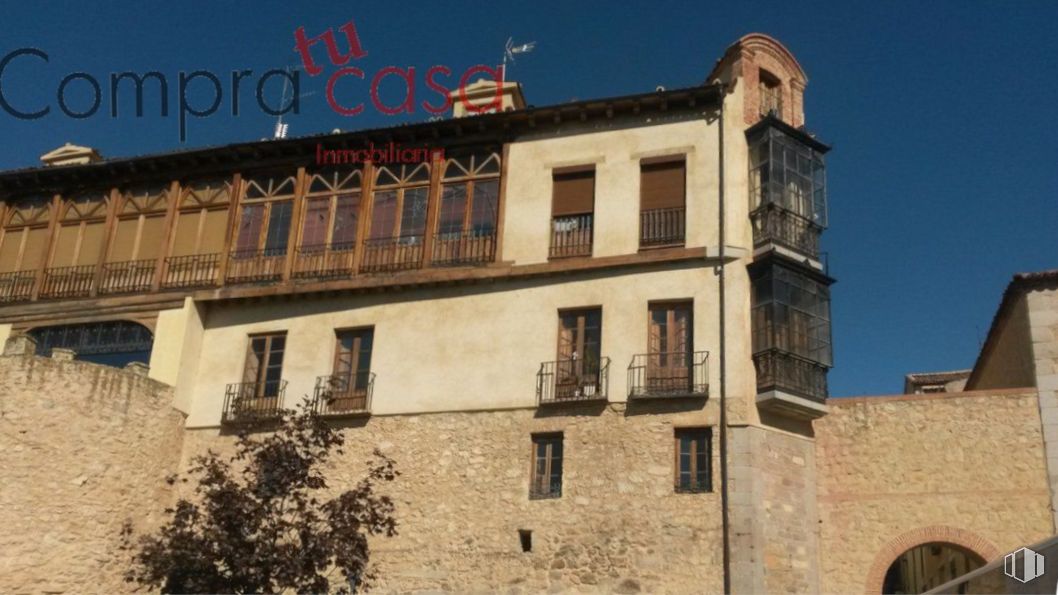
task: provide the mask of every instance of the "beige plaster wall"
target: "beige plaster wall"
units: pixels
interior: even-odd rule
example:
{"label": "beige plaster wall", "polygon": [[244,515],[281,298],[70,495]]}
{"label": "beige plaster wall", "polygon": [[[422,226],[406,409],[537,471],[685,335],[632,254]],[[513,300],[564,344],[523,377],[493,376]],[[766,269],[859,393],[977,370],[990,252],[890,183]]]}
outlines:
{"label": "beige plaster wall", "polygon": [[593,257],[632,254],[638,252],[640,160],[648,157],[682,153],[687,155],[687,247],[700,247],[716,243],[717,151],[717,127],[708,125],[704,119],[510,143],[506,166],[506,198],[502,258],[521,264],[547,262],[549,246],[552,192],[552,170],[561,167],[592,164],[596,166]]}
{"label": "beige plaster wall", "polygon": [[7,340],[11,335],[12,325],[8,324],[0,324],[0,348],[5,345]]}
{"label": "beige plaster wall", "polygon": [[1039,392],[1039,399],[1052,499],[1052,507],[1054,514],[1055,531],[1058,532],[1058,288],[1050,287],[1042,287],[1027,293],[1025,297],[1029,312],[1029,330],[1035,375],[1035,384]]}
{"label": "beige plaster wall", "polygon": [[952,541],[970,548],[986,559],[1052,534],[1049,488],[1037,396],[1031,389],[830,400],[830,415],[815,421],[820,521],[819,558],[823,593],[877,592],[889,564],[906,549],[930,541]]}
{"label": "beige plaster wall", "polygon": [[1009,315],[1001,327],[993,348],[980,365],[980,371],[972,389],[1013,388],[1035,385],[1035,376],[1033,356],[1033,346],[1030,335],[1028,307],[1025,295],[1021,295],[1017,299]]}
{"label": "beige plaster wall", "polygon": [[193,399],[194,378],[197,372],[199,352],[201,348],[203,333],[203,315],[204,306],[197,304],[190,297],[185,299],[183,307],[179,309],[165,310],[159,312],[154,336],[154,345],[151,354],[149,376],[158,381],[175,387],[173,406],[181,412],[188,413]]}
{"label": "beige plaster wall", "polygon": [[[336,490],[350,487],[359,479],[365,457],[377,446],[394,459],[402,475],[388,490],[396,500],[399,536],[372,540],[372,561],[382,578],[377,590],[386,592],[531,593],[555,592],[624,593],[708,593],[722,590],[721,531],[719,485],[714,477],[714,493],[680,494],[673,492],[674,428],[714,425],[716,407],[686,411],[665,405],[626,411],[623,404],[614,404],[603,411],[571,410],[546,416],[531,410],[444,413],[410,416],[377,416],[348,429],[346,455],[334,463],[329,482]],[[529,500],[532,432],[564,432],[563,494],[559,499]],[[188,432],[188,455],[210,448],[224,452],[232,438],[207,429]],[[532,553],[521,552],[519,530],[532,530]],[[718,472],[718,449],[713,434],[714,475]]]}
{"label": "beige plaster wall", "polygon": [[287,405],[292,406],[313,390],[316,377],[332,373],[335,329],[374,325],[375,330],[371,369],[376,373],[372,410],[377,414],[535,407],[537,374],[542,362],[556,359],[559,309],[601,305],[603,319],[601,355],[610,358],[609,400],[624,401],[627,394],[627,369],[634,354],[647,352],[648,303],[652,300],[693,299],[695,349],[710,351],[710,384],[717,387],[716,279],[711,269],[692,263],[605,273],[585,273],[561,278],[453,288],[413,290],[400,293],[211,306],[200,350],[185,363],[197,366],[197,374],[189,375],[192,398],[188,427],[215,426],[220,421],[225,384],[241,381],[248,334],[273,331],[287,331],[283,377],[288,380]]}
{"label": "beige plaster wall", "polygon": [[121,526],[128,520],[138,532],[156,526],[172,496],[164,477],[178,470],[183,436],[183,416],[171,408],[172,390],[164,385],[129,372],[76,361],[59,361],[32,356],[0,356],[0,567],[0,593],[126,592],[131,589],[122,580],[127,555],[119,550]]}

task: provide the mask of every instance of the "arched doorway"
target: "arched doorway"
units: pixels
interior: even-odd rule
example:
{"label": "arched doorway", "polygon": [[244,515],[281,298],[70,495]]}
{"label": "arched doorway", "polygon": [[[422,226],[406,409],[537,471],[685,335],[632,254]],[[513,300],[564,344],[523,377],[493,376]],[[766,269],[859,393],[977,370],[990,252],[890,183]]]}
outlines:
{"label": "arched doorway", "polygon": [[76,359],[113,367],[124,368],[128,363],[135,362],[149,363],[150,355],[153,345],[153,334],[146,326],[130,321],[109,321],[101,322],[38,327],[31,330],[27,333],[36,340],[36,355],[50,356],[54,348],[72,349],[76,354]]}
{"label": "arched doorway", "polygon": [[966,548],[952,543],[932,542],[916,546],[905,551],[892,562],[885,575],[881,593],[886,594],[922,593],[983,566],[986,562],[983,558]]}

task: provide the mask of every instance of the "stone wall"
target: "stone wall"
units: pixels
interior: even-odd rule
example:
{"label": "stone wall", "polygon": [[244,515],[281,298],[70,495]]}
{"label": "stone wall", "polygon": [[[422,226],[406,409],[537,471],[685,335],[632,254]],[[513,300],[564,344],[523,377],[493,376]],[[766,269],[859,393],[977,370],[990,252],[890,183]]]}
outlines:
{"label": "stone wall", "polygon": [[819,553],[822,591],[830,593],[880,592],[882,580],[890,563],[908,548],[932,541],[945,541],[964,546],[987,559],[1052,534],[1048,480],[1037,395],[1031,388],[930,395],[831,399],[829,415],[815,422],[820,522]]}
{"label": "stone wall", "polygon": [[1042,287],[1028,293],[1025,298],[1029,304],[1030,335],[1034,360],[1035,384],[1039,393],[1039,400],[1052,496],[1051,506],[1054,512],[1054,524],[1058,530],[1058,289],[1052,281],[1050,288]]}
{"label": "stone wall", "polygon": [[[377,587],[384,590],[535,593],[544,591],[647,593],[719,592],[722,588],[721,519],[718,482],[713,493],[691,494],[674,493],[674,428],[711,425],[711,407],[672,412],[624,410],[623,404],[611,404],[607,409],[572,412],[566,407],[551,414],[529,410],[424,414],[416,416],[376,416],[347,430],[347,454],[336,463],[330,477],[335,488],[352,486],[360,477],[364,458],[376,445],[396,460],[401,476],[389,490],[396,500],[399,536],[374,540],[372,560],[383,580]],[[562,498],[530,501],[531,433],[562,431],[564,436],[564,475]],[[211,430],[188,431],[187,456],[209,449],[224,451],[233,439]],[[532,530],[532,552],[522,552],[518,530]],[[716,439],[714,434],[714,473],[718,473]]]}
{"label": "stone wall", "polygon": [[139,531],[155,526],[171,496],[164,477],[178,469],[182,444],[183,416],[171,408],[172,389],[133,372],[73,361],[63,361],[24,355],[0,355],[0,593],[127,592],[131,588],[121,580],[127,558],[119,549],[121,527],[127,519]]}
{"label": "stone wall", "polygon": [[732,590],[737,593],[814,593],[819,591],[818,567],[816,554],[818,525],[816,505],[815,450],[812,438],[771,427],[747,426],[730,428],[729,487],[732,552]]}

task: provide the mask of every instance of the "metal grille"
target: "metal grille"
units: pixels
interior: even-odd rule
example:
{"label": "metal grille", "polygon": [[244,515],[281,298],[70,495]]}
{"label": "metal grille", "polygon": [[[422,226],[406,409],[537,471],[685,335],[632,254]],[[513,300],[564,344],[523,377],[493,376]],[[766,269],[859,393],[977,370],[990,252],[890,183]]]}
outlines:
{"label": "metal grille", "polygon": [[153,345],[153,336],[150,330],[139,324],[127,321],[104,322],[43,327],[33,329],[28,333],[37,341],[36,354],[50,357],[53,348],[71,349],[79,355],[108,354],[139,352],[150,352]]}

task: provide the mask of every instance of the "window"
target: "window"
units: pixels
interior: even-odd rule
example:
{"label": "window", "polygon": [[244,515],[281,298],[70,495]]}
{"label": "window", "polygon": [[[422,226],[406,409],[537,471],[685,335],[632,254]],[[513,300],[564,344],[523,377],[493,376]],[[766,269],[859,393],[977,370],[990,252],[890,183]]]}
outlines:
{"label": "window", "polygon": [[275,399],[279,396],[282,379],[282,368],[284,356],[286,333],[281,333],[254,335],[250,337],[243,379],[245,387],[242,393],[246,397],[264,400]]}
{"label": "window", "polygon": [[530,498],[536,499],[553,498],[561,497],[562,485],[563,434],[547,434],[532,436],[533,454],[533,462],[530,493]]}
{"label": "window", "polygon": [[293,201],[297,178],[280,174],[264,174],[259,176],[245,179],[244,201],[252,201],[243,205],[236,238],[236,257],[249,258],[258,256],[258,251],[263,251],[262,257],[277,257],[286,255],[292,225]]}
{"label": "window", "polygon": [[572,170],[556,170],[553,174],[552,231],[551,236],[550,257],[590,256],[592,251],[593,227],[593,215],[595,192],[595,171],[593,166],[589,169],[579,168]]}
{"label": "window", "polygon": [[373,343],[373,328],[336,331],[336,344],[334,370],[330,385],[332,392],[328,408],[333,411],[357,411],[366,409],[368,394],[371,382],[370,366]]}
{"label": "window", "polygon": [[596,308],[563,311],[559,312],[559,335],[556,376],[556,398],[574,398],[594,395],[600,389],[601,351],[601,308]]}
{"label": "window", "polygon": [[649,305],[649,322],[647,376],[647,391],[654,392],[687,391],[691,389],[691,380],[693,345],[692,303],[685,301],[654,303]]}
{"label": "window", "polygon": [[832,365],[829,288],[826,284],[807,275],[776,265],[759,269],[752,273],[753,294],[752,324],[754,353],[772,349],[780,350],[828,367]]}
{"label": "window", "polygon": [[711,441],[712,433],[710,428],[684,428],[675,430],[675,491],[684,493],[707,492],[712,491],[711,480]]}
{"label": "window", "polygon": [[365,242],[361,267],[364,272],[386,271],[418,268],[422,263],[430,179],[430,164],[423,163],[416,165],[408,165],[378,168],[376,178],[376,189],[373,193],[368,238]]}
{"label": "window", "polygon": [[359,169],[339,168],[328,168],[311,175],[307,195],[307,201],[303,218],[300,244],[302,253],[315,253],[328,250],[347,251],[354,249],[357,231],[357,223],[359,218],[361,173]]}
{"label": "window", "polygon": [[685,229],[686,159],[682,156],[676,159],[669,157],[641,162],[640,195],[640,247],[680,245],[684,243]]}
{"label": "window", "polygon": [[781,81],[775,76],[765,70],[761,69],[759,73],[760,115],[765,116],[773,114],[777,117],[781,118],[783,113],[782,106],[782,88]]}

